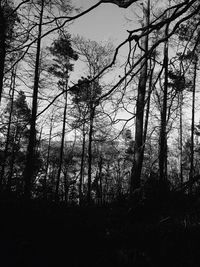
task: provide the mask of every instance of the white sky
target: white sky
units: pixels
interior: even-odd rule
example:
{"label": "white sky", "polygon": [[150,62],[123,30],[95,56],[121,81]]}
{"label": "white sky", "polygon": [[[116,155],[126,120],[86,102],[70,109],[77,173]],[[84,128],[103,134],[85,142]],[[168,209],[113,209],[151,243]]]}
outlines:
{"label": "white sky", "polygon": [[[117,6],[112,4],[106,3],[107,4],[102,4],[92,11],[80,18],[76,20],[70,28],[71,34],[79,34],[93,40],[100,41],[104,41],[111,40],[114,42],[118,42],[123,40],[127,36],[126,29],[126,22],[125,17],[128,11],[127,9],[122,9]],[[99,1],[92,0],[76,0],[72,2],[78,7],[82,7],[82,10],[85,10]]]}
{"label": "white sky", "polygon": [[[127,29],[127,22],[125,18],[129,10],[120,8],[113,4],[106,3],[99,6],[92,11],[80,18],[75,21],[71,28],[71,32],[74,34],[79,34],[93,40],[98,41],[108,41],[110,40],[115,43],[118,43],[124,40],[127,36],[126,27]],[[75,0],[83,5],[83,10],[87,9],[88,7],[99,1],[90,0]]]}
{"label": "white sky", "polygon": [[[73,35],[80,35],[88,39],[94,40],[98,42],[111,42],[116,46],[125,40],[128,36],[127,28],[137,27],[132,19],[134,18],[133,7],[129,7],[128,9],[119,8],[118,6],[113,4],[106,3],[102,4],[82,17],[74,21],[74,22],[69,28],[70,33]],[[73,3],[78,7],[82,7],[82,10],[85,10],[93,5],[99,1],[93,0],[74,0]],[[80,76],[84,76],[80,67],[80,62],[78,62],[75,66],[74,70],[71,74],[71,78],[75,81],[77,74]],[[127,56],[127,46],[121,49],[119,54],[122,56]],[[129,118],[130,115],[123,113],[118,114],[117,118]],[[117,73],[116,76],[117,78],[119,74],[123,75],[123,73]],[[126,18],[131,18],[132,21],[130,21]],[[110,74],[113,80],[114,76]]]}
{"label": "white sky", "polygon": [[[72,35],[78,34],[95,41],[110,41],[116,46],[124,40],[127,36],[127,29],[134,29],[140,27],[137,23],[138,19],[141,18],[140,6],[138,1],[138,4],[135,3],[127,9],[120,8],[116,5],[107,3],[102,4],[92,11],[75,21],[71,27],[70,25],[70,31]],[[73,4],[74,4],[78,7],[82,7],[82,10],[85,10],[91,6],[98,2],[98,0],[73,0]],[[153,7],[154,12],[158,11],[167,2],[163,1],[151,1],[154,2]],[[196,115],[196,120],[198,124],[199,118],[199,111]],[[125,55],[126,51],[125,47],[121,53]],[[196,102],[196,108],[198,106]]]}
{"label": "white sky", "polygon": [[[96,8],[85,15],[75,20],[72,24],[68,29],[72,35],[79,35],[85,37],[83,38],[94,40],[94,41],[106,43],[109,42],[113,43],[114,47],[115,47],[127,38],[128,34],[126,30],[127,26],[127,22],[126,17],[128,10],[120,8],[113,4],[105,3],[107,4],[102,4]],[[74,0],[73,3],[76,7],[81,8],[81,11],[85,10],[92,6],[99,1],[96,0]],[[74,72],[71,73],[72,80],[77,79],[74,77],[81,76],[85,76],[81,72],[81,65],[78,61],[75,65]],[[120,54],[125,55],[127,54],[127,48],[123,48],[120,50]]]}

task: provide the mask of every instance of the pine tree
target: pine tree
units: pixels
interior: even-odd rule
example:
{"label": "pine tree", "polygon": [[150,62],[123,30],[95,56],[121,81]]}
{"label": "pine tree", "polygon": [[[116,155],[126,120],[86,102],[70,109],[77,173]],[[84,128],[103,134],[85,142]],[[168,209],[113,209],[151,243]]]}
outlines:
{"label": "pine tree", "polygon": [[16,11],[14,13],[14,10],[13,1],[9,0],[10,1],[2,0],[0,2],[0,60],[0,103],[1,101],[3,89],[3,85],[4,73],[6,61],[6,56],[8,48],[10,48],[10,45],[13,39],[13,35],[14,27],[15,23],[18,21],[18,17]]}
{"label": "pine tree", "polygon": [[[1,128],[1,132],[5,133],[5,140],[4,159],[3,163],[1,167],[1,178],[5,183],[7,191],[10,192],[11,190],[11,186],[15,185],[16,189],[19,188],[19,183],[22,189],[22,182],[21,178],[23,170],[25,163],[25,152],[27,147],[30,130],[29,128],[30,124],[31,113],[30,109],[27,104],[25,95],[23,91],[20,91],[16,99],[13,99],[13,94],[5,109],[4,116],[3,120],[9,122]],[[15,183],[13,184],[12,180],[15,180]]]}
{"label": "pine tree", "polygon": [[64,106],[63,119],[62,132],[60,150],[59,164],[56,183],[55,198],[57,200],[59,200],[59,190],[61,171],[63,162],[64,150],[65,133],[66,123],[67,110],[68,96],[68,86],[69,72],[73,70],[73,64],[69,61],[73,60],[77,60],[78,59],[78,55],[76,53],[73,49],[71,43],[71,36],[68,34],[63,35],[65,36],[60,36],[58,40],[55,41],[49,49],[54,58],[53,61],[54,61],[52,65],[49,69],[50,72],[58,78],[58,85],[61,90],[62,90],[64,97]]}

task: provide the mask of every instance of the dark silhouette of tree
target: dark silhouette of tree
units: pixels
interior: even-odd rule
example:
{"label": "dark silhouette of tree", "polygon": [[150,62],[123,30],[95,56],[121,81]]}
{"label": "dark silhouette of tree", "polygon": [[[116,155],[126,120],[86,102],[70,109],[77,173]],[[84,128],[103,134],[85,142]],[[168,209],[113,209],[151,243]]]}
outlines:
{"label": "dark silhouette of tree", "polygon": [[[94,133],[94,121],[98,114],[97,108],[100,104],[97,100],[100,96],[102,92],[103,88],[100,88],[101,80],[104,76],[100,74],[103,68],[104,68],[110,63],[113,52],[113,45],[110,43],[100,43],[87,39],[78,36],[73,39],[74,46],[79,54],[81,61],[82,59],[86,66],[86,74],[88,74],[88,78],[82,78],[83,87],[81,84],[81,80],[78,81],[78,86],[83,88],[83,94],[86,94],[81,96],[79,91],[76,86],[72,90],[73,97],[72,100],[75,104],[78,115],[78,119],[77,123],[82,129],[83,140],[82,147],[82,158],[81,162],[80,183],[80,192],[80,199],[82,194],[81,189],[83,181],[84,158],[85,148],[85,136],[88,131],[88,202],[90,202],[91,187],[92,173],[92,141]],[[99,74],[98,79],[94,79],[94,77]],[[77,92],[77,96],[73,95]]]}
{"label": "dark silhouette of tree", "polygon": [[36,130],[37,108],[38,97],[39,79],[39,70],[40,62],[41,42],[42,28],[43,16],[45,0],[42,0],[39,6],[40,9],[39,16],[37,43],[37,47],[35,63],[34,84],[33,89],[32,104],[31,125],[30,131],[29,142],[27,152],[27,160],[24,172],[24,183],[25,181],[24,190],[24,196],[27,201],[31,198],[31,190],[34,177],[34,165],[36,150]]}
{"label": "dark silhouette of tree", "polygon": [[[26,101],[26,96],[21,90],[14,100],[14,87],[13,87],[12,93],[10,101],[9,101],[5,110],[5,118],[9,113],[7,124],[0,130],[4,132],[4,127],[6,131],[4,155],[4,160],[1,167],[1,175],[2,179],[5,183],[7,192],[9,193],[14,189],[10,188],[14,185],[16,193],[22,194],[22,184],[23,186],[22,175],[23,169],[25,165],[25,153],[27,146],[30,130],[29,131],[31,112]],[[13,80],[13,86],[15,85]]]}
{"label": "dark silhouette of tree", "polygon": [[[194,55],[193,63],[194,69],[193,79],[192,94],[192,113],[191,130],[191,138],[190,151],[191,155],[190,160],[190,167],[189,180],[192,181],[194,177],[194,141],[195,123],[195,105],[196,87],[197,72],[198,60],[198,56],[196,55]],[[192,190],[192,185],[190,188],[190,193]]]}
{"label": "dark silhouette of tree", "polygon": [[96,107],[98,106],[98,102],[96,101],[101,94],[102,90],[102,89],[98,82],[95,81],[91,83],[90,82],[88,78],[81,78],[83,79],[79,80],[77,85],[72,89],[74,90],[70,92],[73,96],[72,100],[75,105],[79,105],[81,103],[85,106],[88,112],[87,116],[88,116],[89,127],[88,134],[88,191],[87,198],[89,204],[91,201],[91,192],[92,172],[92,148],[93,130],[95,114]]}
{"label": "dark silhouette of tree", "polygon": [[0,3],[0,59],[1,57],[0,64],[0,103],[1,101],[3,89],[3,85],[4,73],[6,61],[6,55],[7,51],[10,47],[10,45],[13,39],[13,34],[15,22],[19,20],[18,19],[17,13],[14,8],[13,1],[6,1],[2,0]]}
{"label": "dark silhouette of tree", "polygon": [[[192,18],[188,20],[187,24],[185,23],[181,25],[178,32],[178,36],[179,40],[185,44],[185,48],[181,54],[179,54],[179,58],[182,62],[182,66],[185,67],[185,79],[190,80],[190,82],[187,82],[185,86],[190,91],[192,91],[192,102],[191,123],[190,146],[190,169],[189,173],[190,189],[190,193],[192,190],[192,183],[195,173],[194,168],[195,170],[194,163],[194,146],[195,124],[195,110],[196,94],[197,72],[199,60],[198,56],[199,50],[199,23],[194,23],[199,21],[199,14],[195,14]],[[182,124],[182,118],[180,118],[180,124]],[[198,4],[195,4],[194,7],[197,8]],[[181,175],[182,181],[183,179]],[[181,173],[182,176],[182,170]],[[187,77],[188,74],[188,79]]]}
{"label": "dark silhouette of tree", "polygon": [[47,197],[47,185],[48,173],[50,162],[50,157],[51,147],[52,135],[53,123],[54,115],[53,113],[50,120],[49,133],[48,144],[47,151],[46,164],[44,176],[43,183],[43,197],[46,201]]}
{"label": "dark silhouette of tree", "polygon": [[[0,181],[1,186],[4,179],[4,173],[7,159],[8,155],[8,149],[10,141],[11,124],[12,120],[13,113],[14,99],[15,85],[16,71],[13,70],[12,72],[10,88],[11,94],[10,102],[10,106],[8,122],[7,133],[5,147],[4,151],[4,155],[1,167]],[[8,184],[8,190],[10,190],[10,178],[7,184]]]}
{"label": "dark silhouette of tree", "polygon": [[[166,181],[167,177],[167,128],[167,113],[168,105],[167,107],[168,89],[168,65],[169,61],[168,56],[169,58],[168,52],[169,54],[168,40],[167,40],[164,45],[164,53],[163,51],[164,57],[163,61],[164,73],[164,83],[162,104],[161,111],[161,120],[160,133],[159,140],[160,138],[159,151],[159,177],[160,181]],[[165,36],[168,36],[169,29],[167,24],[165,32]]]}
{"label": "dark silhouette of tree", "polygon": [[53,46],[49,48],[51,52],[54,57],[54,62],[52,66],[49,70],[52,73],[59,79],[58,81],[58,85],[60,89],[64,92],[64,102],[65,100],[64,107],[63,117],[62,134],[61,139],[60,156],[59,165],[56,184],[55,197],[56,200],[59,200],[59,191],[60,177],[62,168],[63,158],[64,148],[65,134],[66,122],[67,110],[67,106],[68,86],[69,72],[73,70],[73,64],[69,62],[72,60],[76,60],[78,59],[78,55],[76,53],[73,49],[71,43],[71,37],[68,33],[68,35],[62,36],[51,45]]}
{"label": "dark silhouette of tree", "polygon": [[[143,150],[144,142],[143,138],[144,130],[144,118],[145,98],[147,78],[147,74],[148,60],[149,59],[145,58],[141,62],[140,79],[139,77],[138,91],[136,107],[136,116],[135,135],[135,139],[134,156],[132,172],[131,177],[131,181],[130,194],[132,194],[134,190],[140,187],[141,171],[142,170],[143,158],[144,148]],[[144,19],[143,28],[148,27],[150,22],[150,1],[144,1],[143,7]],[[142,53],[147,53],[148,49],[148,35],[146,35],[141,39],[141,43]]]}

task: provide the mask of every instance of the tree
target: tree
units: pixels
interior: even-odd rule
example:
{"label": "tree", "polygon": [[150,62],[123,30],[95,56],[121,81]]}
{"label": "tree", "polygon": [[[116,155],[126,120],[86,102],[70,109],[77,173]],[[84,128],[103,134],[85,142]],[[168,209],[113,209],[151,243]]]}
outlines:
{"label": "tree", "polygon": [[[79,79],[77,84],[71,91],[73,96],[72,100],[75,105],[79,115],[79,120],[78,124],[82,127],[83,140],[82,149],[82,159],[80,181],[80,189],[79,193],[81,197],[81,190],[83,178],[82,179],[83,171],[83,167],[85,147],[85,139],[86,125],[88,122],[88,188],[88,194],[87,198],[89,203],[91,200],[91,194],[92,172],[92,141],[94,133],[94,123],[95,119],[99,113],[97,110],[100,104],[98,100],[102,93],[103,87],[101,87],[101,79],[103,79],[104,75],[101,75],[101,71],[111,62],[111,57],[113,53],[113,45],[110,43],[98,43],[95,41],[85,39],[79,36],[78,36],[73,39],[74,46],[79,54],[79,57],[85,64],[87,66],[86,71],[87,78]],[[94,78],[99,75],[98,79]]]}
{"label": "tree", "polygon": [[7,119],[7,115],[8,113],[8,123],[4,125],[1,129],[3,133],[6,129],[5,143],[4,156],[4,160],[1,167],[1,179],[6,181],[6,188],[8,193],[12,191],[11,186],[15,185],[17,193],[21,193],[22,187],[23,182],[21,178],[23,170],[25,163],[25,153],[27,146],[29,135],[29,128],[30,122],[31,112],[26,101],[26,97],[23,91],[20,91],[15,100],[12,92],[12,96],[6,107],[5,112],[5,119]]}
{"label": "tree", "polygon": [[[168,39],[167,39],[164,45],[164,57],[163,61],[164,73],[164,82],[163,97],[161,111],[161,119],[160,134],[159,139],[160,137],[159,152],[159,178],[161,182],[166,181],[167,177],[167,135],[166,131],[167,125],[167,109],[168,85],[168,64],[169,60],[168,57],[169,57],[168,53],[169,48],[168,47]],[[165,34],[166,38],[168,36],[169,28],[168,24],[166,27]]]}
{"label": "tree", "polygon": [[43,195],[44,199],[47,199],[47,180],[49,167],[50,161],[51,144],[53,124],[54,114],[52,114],[50,121],[49,137],[48,141],[47,156],[46,161],[46,165],[44,177],[43,184]]}
{"label": "tree", "polygon": [[[132,195],[134,190],[140,187],[141,171],[142,170],[143,158],[144,151],[143,148],[144,145],[143,134],[144,127],[143,122],[144,118],[145,96],[146,91],[147,75],[147,70],[148,62],[147,58],[144,58],[141,62],[140,79],[139,77],[138,91],[136,107],[136,117],[135,134],[135,138],[134,157],[131,178],[130,195]],[[149,23],[150,16],[149,11],[150,13],[150,1],[148,0],[143,2],[144,21],[143,28],[148,27]],[[141,43],[142,53],[147,53],[148,49],[148,35],[146,35],[142,38]]]}
{"label": "tree", "polygon": [[[96,108],[98,104],[97,100],[98,98],[101,94],[102,89],[98,82],[94,81],[91,83],[89,78],[82,78],[82,79],[78,81],[78,85],[75,86],[71,92],[73,95],[72,101],[77,105],[81,103],[86,106],[88,113],[89,130],[88,133],[88,193],[87,197],[89,204],[91,201],[91,192],[92,172],[92,146],[93,132],[95,113]],[[82,181],[80,181],[81,185]]]}
{"label": "tree", "polygon": [[13,34],[14,26],[18,18],[16,11],[14,10],[13,3],[11,0],[7,1],[3,0],[0,3],[0,59],[1,57],[0,66],[0,103],[1,101],[3,89],[3,84],[4,74],[6,55],[7,51],[13,38]]}
{"label": "tree", "polygon": [[27,201],[31,198],[31,190],[34,177],[34,166],[33,162],[35,161],[36,147],[36,130],[37,108],[38,95],[39,81],[39,68],[40,60],[41,42],[42,28],[43,16],[45,0],[42,0],[40,6],[39,20],[38,27],[38,32],[36,54],[35,64],[34,83],[33,90],[32,103],[31,124],[29,140],[29,142],[27,150],[27,159],[25,168],[24,173],[24,180],[25,184],[24,189],[24,196]]}
{"label": "tree", "polygon": [[63,92],[65,96],[65,100],[63,116],[62,136],[61,138],[60,157],[57,178],[55,195],[55,199],[58,200],[59,198],[58,192],[59,190],[60,178],[63,160],[64,147],[65,133],[66,124],[67,106],[68,86],[69,72],[73,70],[73,66],[70,62],[70,60],[77,60],[78,56],[71,46],[71,37],[68,33],[68,35],[62,36],[51,45],[53,46],[49,48],[51,52],[54,57],[54,64],[50,67],[49,71],[59,78],[58,83],[58,85]]}
{"label": "tree", "polygon": [[[186,87],[190,90],[191,87],[192,95],[192,103],[191,122],[190,145],[190,163],[189,180],[190,182],[193,180],[194,176],[194,145],[195,123],[195,111],[196,91],[196,87],[197,73],[198,65],[199,57],[198,59],[199,45],[199,24],[194,23],[199,19],[199,14],[194,15],[189,21],[188,19],[187,26],[184,22],[181,26],[178,32],[178,37],[180,41],[185,43],[185,48],[182,53],[179,54],[180,59],[182,62],[182,66],[186,65],[185,69],[186,69],[185,73],[189,76],[187,79],[192,81],[189,82]],[[190,193],[192,190],[192,183],[190,183],[190,188]],[[193,7],[197,7],[196,3]],[[182,123],[182,121],[179,122]]]}
{"label": "tree", "polygon": [[[0,181],[1,186],[4,179],[4,174],[6,162],[8,154],[8,149],[10,141],[11,124],[12,120],[13,112],[14,103],[14,99],[15,85],[16,71],[13,70],[12,73],[10,88],[11,92],[10,104],[9,113],[8,123],[6,139],[5,147],[4,151],[4,155],[1,168]],[[8,187],[10,191],[10,181],[8,181]],[[7,110],[8,112],[8,107]]]}
{"label": "tree", "polygon": [[[195,122],[195,104],[196,86],[197,70],[198,60],[198,56],[195,55],[194,58],[193,62],[194,68],[193,80],[192,97],[192,114],[191,131],[191,143],[190,150],[191,156],[190,167],[189,180],[191,181],[193,179],[194,175],[194,140]],[[192,187],[190,187],[190,192],[192,191]]]}

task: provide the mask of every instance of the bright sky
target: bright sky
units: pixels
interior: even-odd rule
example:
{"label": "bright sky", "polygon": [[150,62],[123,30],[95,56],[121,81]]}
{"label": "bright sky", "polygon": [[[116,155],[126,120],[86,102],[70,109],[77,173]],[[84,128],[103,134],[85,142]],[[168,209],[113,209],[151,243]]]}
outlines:
{"label": "bright sky", "polygon": [[[128,36],[127,29],[133,29],[139,26],[136,24],[137,14],[133,14],[136,9],[136,5],[134,4],[127,9],[120,8],[116,5],[108,3],[104,3],[106,4],[102,4],[96,8],[80,18],[74,21],[74,23],[69,27],[71,35],[80,35],[88,39],[94,40],[98,42],[111,42],[116,46],[125,40]],[[95,0],[74,0],[73,3],[78,7],[82,7],[82,11],[87,9],[99,1]],[[71,75],[72,80],[75,80],[76,74],[83,75],[81,72],[80,63],[75,65],[75,71]],[[127,47],[125,47],[120,50],[120,55],[125,56],[127,55]],[[125,118],[128,114],[123,114],[117,117],[121,117]],[[136,18],[135,21],[132,19]]]}
{"label": "bright sky", "polygon": [[[127,29],[132,29],[140,27],[137,23],[138,19],[141,18],[140,5],[133,4],[127,9],[119,8],[117,5],[106,3],[102,4],[92,11],[75,21],[71,27],[70,25],[70,31],[72,35],[78,34],[92,40],[101,41],[110,41],[116,46],[126,39],[127,35]],[[73,4],[74,4],[78,7],[82,7],[82,10],[85,10],[98,2],[98,0],[73,0]],[[153,7],[154,12],[162,7],[165,1],[155,1],[156,3]],[[125,47],[121,53],[126,53],[126,49]]]}
{"label": "bright sky", "polygon": [[[102,4],[93,10],[79,18],[75,20],[69,28],[69,32],[73,35],[79,35],[84,37],[88,39],[94,40],[98,42],[109,42],[113,43],[114,47],[118,46],[122,42],[128,37],[127,29],[132,29],[137,27],[136,20],[134,25],[133,17],[137,18],[136,17],[133,11],[133,7],[136,10],[135,4],[126,9],[120,8],[116,5],[108,3],[104,3],[106,4]],[[82,11],[86,10],[98,2],[98,0],[74,0],[73,3],[76,7],[81,8],[81,12]],[[71,75],[72,80],[78,75],[84,74],[81,71],[80,62],[77,70],[77,64],[75,62],[75,71]],[[126,47],[121,48],[119,52],[120,56],[127,57],[127,45]],[[118,54],[118,60],[120,58]]]}
{"label": "bright sky", "polygon": [[[77,34],[84,36],[92,40],[101,41],[107,41],[109,40],[115,43],[118,43],[126,38],[127,34],[126,29],[128,29],[128,22],[126,18],[130,16],[130,11],[132,8],[125,9],[119,8],[117,5],[106,3],[102,4],[92,11],[80,18],[76,20],[70,28],[71,33],[76,35]],[[93,0],[76,0],[72,3],[78,7],[82,7],[82,10],[85,10],[93,5],[99,1]]]}

